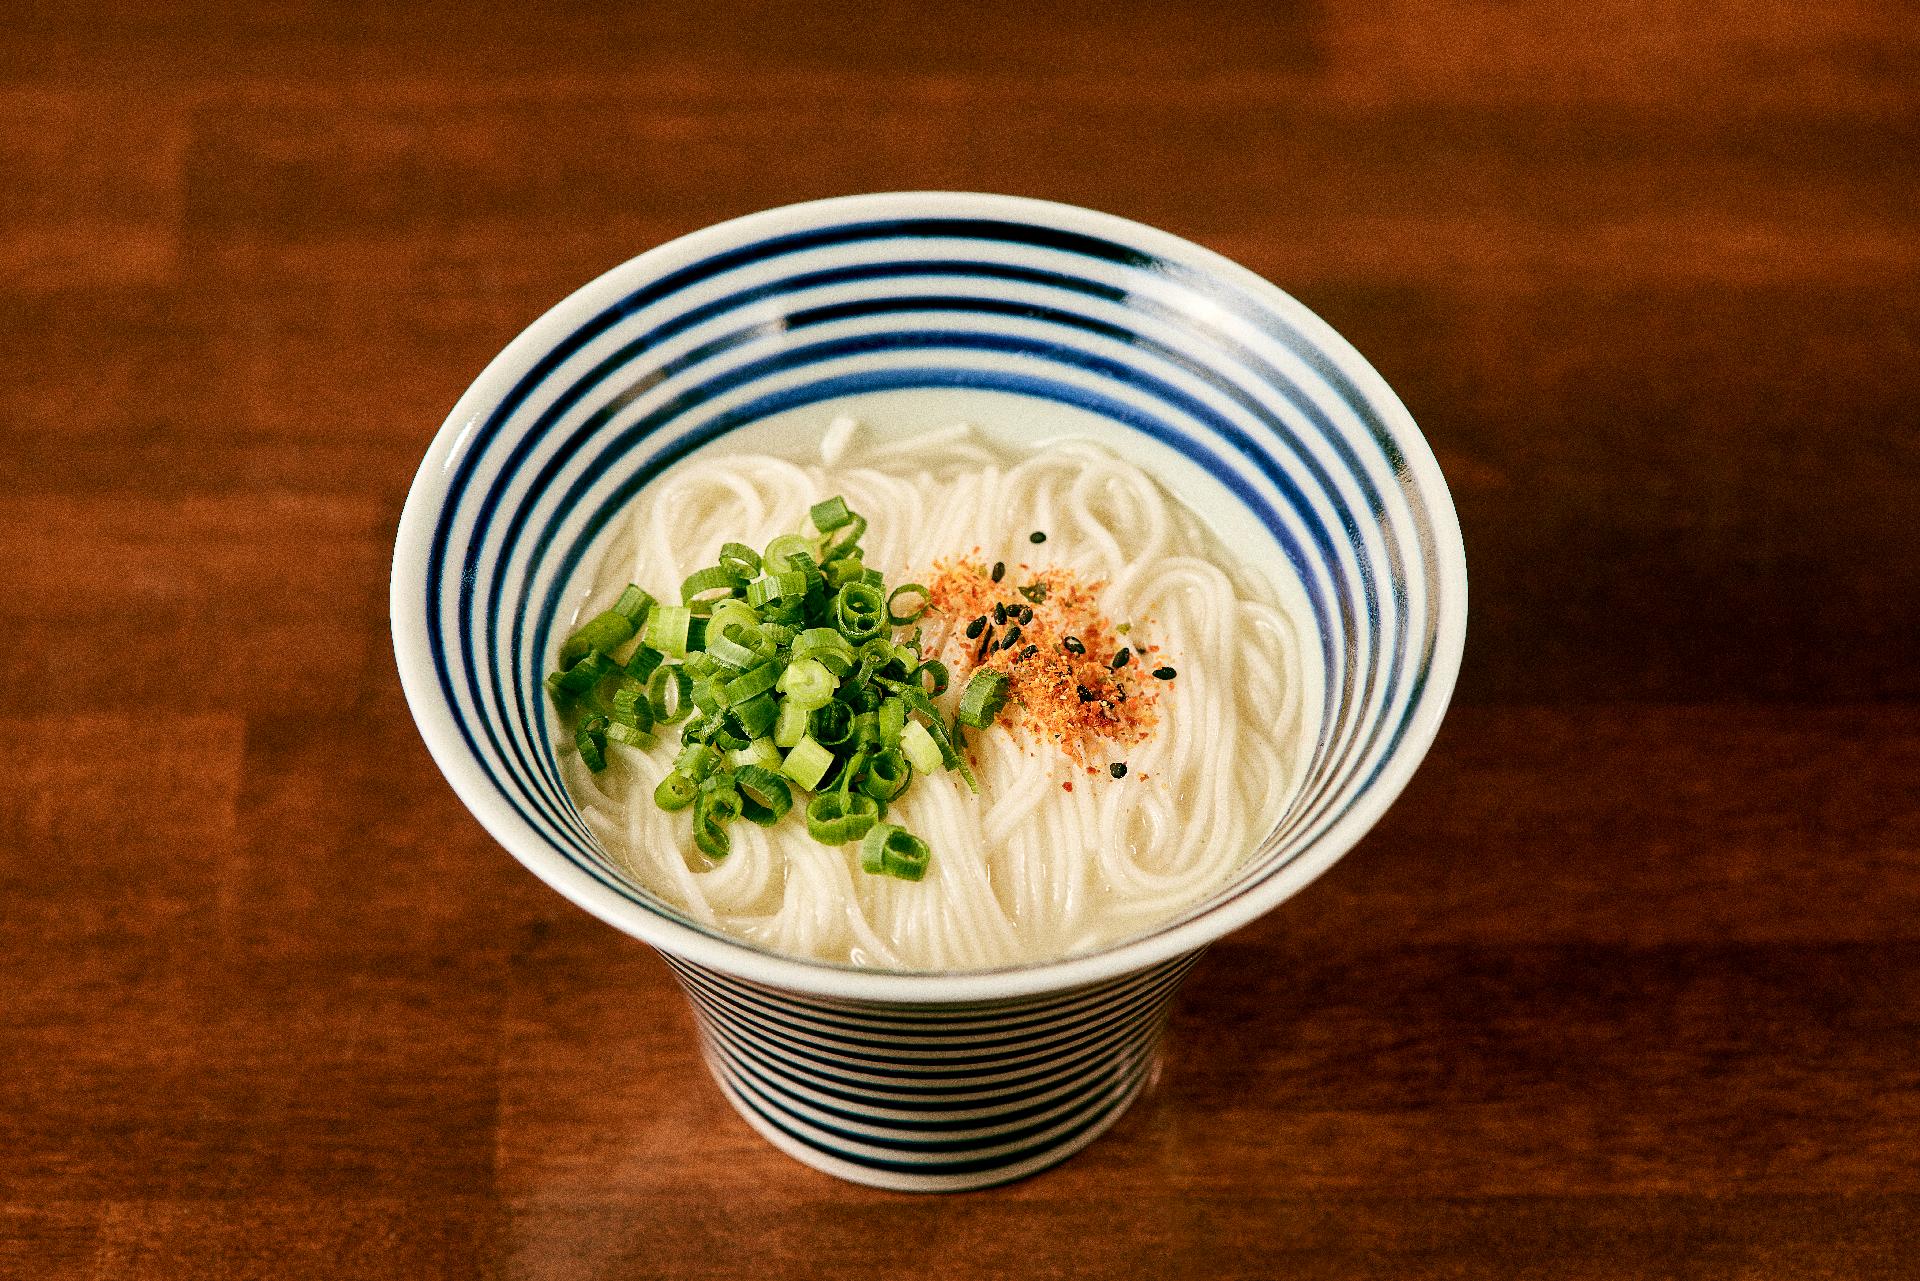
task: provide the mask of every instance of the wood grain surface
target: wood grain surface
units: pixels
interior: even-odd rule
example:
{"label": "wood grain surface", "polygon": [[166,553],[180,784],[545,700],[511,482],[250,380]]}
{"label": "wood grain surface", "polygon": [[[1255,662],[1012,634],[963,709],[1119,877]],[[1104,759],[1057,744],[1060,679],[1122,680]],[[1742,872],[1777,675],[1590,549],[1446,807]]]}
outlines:
{"label": "wood grain surface", "polygon": [[[1904,1278],[1920,1273],[1920,15],[1903,3],[1144,3],[521,5],[99,2],[0,14],[0,1275],[40,1278],[877,1277]],[[578,283],[655,242],[732,214],[822,194],[932,186],[1040,194],[1142,218],[1239,257],[1320,311],[1375,362],[1420,420],[1455,488],[1475,583],[1457,706],[1422,773],[1377,831],[1318,884],[1210,952],[1183,993],[1156,1085],[1109,1136],[1057,1171],[990,1193],[920,1199],[845,1186],[777,1155],[732,1115],[697,1062],[688,1015],[657,958],[541,887],[482,833],[434,770],[402,706],[386,633],[390,538],[413,467],[460,390],[517,330]]]}

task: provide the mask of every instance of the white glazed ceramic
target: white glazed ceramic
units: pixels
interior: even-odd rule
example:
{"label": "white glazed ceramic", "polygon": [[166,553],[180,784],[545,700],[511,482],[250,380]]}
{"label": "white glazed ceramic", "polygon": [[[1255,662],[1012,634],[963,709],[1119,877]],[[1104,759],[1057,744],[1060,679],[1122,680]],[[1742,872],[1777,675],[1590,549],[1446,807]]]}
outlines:
{"label": "white glazed ceramic", "polygon": [[[1005,1181],[1064,1159],[1112,1123],[1141,1088],[1178,981],[1206,944],[1283,902],[1352,846],[1400,792],[1434,738],[1455,682],[1466,621],[1466,574],[1458,524],[1438,466],[1404,407],[1356,351],[1290,296],[1217,254],[1140,224],[1069,206],[982,194],[895,192],[777,208],[706,229],[646,252],[580,289],[530,326],[481,373],[433,441],[410,492],[395,548],[391,608],[397,660],[409,702],[429,749],[460,797],[505,849],[579,906],[661,950],[692,999],[715,1078],[749,1124],[797,1158],[845,1178],[902,1189],[951,1190]],[[764,417],[832,399],[923,387],[990,389],[1089,410],[1199,467],[1240,505],[1239,527],[1256,531],[1237,552],[1297,577],[1318,628],[1326,696],[1304,786],[1275,829],[1222,891],[1151,932],[1104,951],[1046,964],[971,973],[912,974],[853,969],[777,956],[703,927],[635,885],[599,847],[566,796],[549,739],[540,678],[553,665],[563,596],[606,524],[667,464]]]}

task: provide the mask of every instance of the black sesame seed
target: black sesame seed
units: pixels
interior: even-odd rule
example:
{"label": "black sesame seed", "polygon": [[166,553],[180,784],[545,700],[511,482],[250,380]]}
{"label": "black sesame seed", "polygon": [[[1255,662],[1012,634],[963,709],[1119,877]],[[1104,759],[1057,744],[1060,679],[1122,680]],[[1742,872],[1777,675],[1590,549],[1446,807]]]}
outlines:
{"label": "black sesame seed", "polygon": [[1111,662],[1111,668],[1117,670],[1126,665],[1132,655],[1129,648],[1124,647],[1117,651]]}
{"label": "black sesame seed", "polygon": [[1000,648],[1005,649],[1012,649],[1020,640],[1022,633],[1022,628],[1016,624],[1005,633]]}
{"label": "black sesame seed", "polygon": [[1152,674],[1157,678],[1163,680],[1171,680],[1177,675],[1176,670],[1170,666],[1163,666],[1154,670]]}
{"label": "black sesame seed", "polygon": [[996,562],[992,569],[990,577],[992,582],[997,584],[1003,580],[1006,569],[1004,562]]}
{"label": "black sesame seed", "polygon": [[1030,536],[1030,542],[1034,544],[1040,544],[1045,542],[1047,537],[1045,533],[1041,531],[1034,531]]}
{"label": "black sesame seed", "polygon": [[986,619],[984,615],[975,618],[969,623],[965,631],[966,638],[973,639],[978,637],[986,625]]}
{"label": "black sesame seed", "polygon": [[1120,779],[1126,776],[1128,769],[1127,765],[1123,762],[1115,762],[1110,764],[1109,771],[1112,777],[1116,779]]}
{"label": "black sesame seed", "polygon": [[1069,652],[1076,654],[1084,654],[1086,651],[1084,643],[1076,636],[1069,635],[1063,639],[1063,647]]}
{"label": "black sesame seed", "polygon": [[1018,619],[1021,624],[1030,624],[1034,616],[1034,610],[1029,606],[1022,606],[1018,612]]}
{"label": "black sesame seed", "polygon": [[1018,655],[1018,660],[1023,662],[1032,658],[1037,652],[1037,645],[1029,643]]}
{"label": "black sesame seed", "polygon": [[1076,690],[1080,702],[1084,703],[1097,701],[1098,695],[1093,691],[1083,685],[1077,685]]}
{"label": "black sesame seed", "polygon": [[996,625],[1005,625],[1007,614],[1004,604],[1000,603],[996,603],[993,612],[993,620]]}

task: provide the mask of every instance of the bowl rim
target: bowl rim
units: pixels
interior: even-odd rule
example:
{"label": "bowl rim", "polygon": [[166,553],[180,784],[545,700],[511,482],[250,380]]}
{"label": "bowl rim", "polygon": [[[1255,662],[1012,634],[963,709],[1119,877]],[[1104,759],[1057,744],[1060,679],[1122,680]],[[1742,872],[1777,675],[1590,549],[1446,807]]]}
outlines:
{"label": "bowl rim", "polygon": [[[1454,692],[1463,649],[1467,614],[1467,569],[1457,510],[1431,448],[1398,395],[1343,336],[1277,285],[1216,251],[1140,222],[1078,206],[1020,196],[954,191],[899,191],[840,196],[775,207],[723,221],[661,243],[615,266],[570,293],[521,331],[474,379],[437,431],[410,485],[396,537],[389,592],[392,639],[406,702],[431,755],[456,794],[494,840],[556,892],[609,925],[684,960],[745,980],[817,997],[898,1005],[994,1003],[1057,992],[1120,977],[1207,945],[1272,910],[1317,878],[1357,843],[1398,797],[1431,747]],[[555,342],[635,288],[689,260],[744,243],[836,221],[902,217],[984,217],[1104,237],[1227,281],[1276,311],[1350,380],[1390,430],[1433,523],[1437,626],[1433,659],[1404,738],[1347,812],[1285,867],[1255,887],[1174,927],[1084,955],[988,970],[909,972],[864,969],[776,954],[744,941],[703,932],[641,907],[598,884],[523,827],[467,749],[434,676],[422,600],[430,551],[452,471],[474,427]]]}

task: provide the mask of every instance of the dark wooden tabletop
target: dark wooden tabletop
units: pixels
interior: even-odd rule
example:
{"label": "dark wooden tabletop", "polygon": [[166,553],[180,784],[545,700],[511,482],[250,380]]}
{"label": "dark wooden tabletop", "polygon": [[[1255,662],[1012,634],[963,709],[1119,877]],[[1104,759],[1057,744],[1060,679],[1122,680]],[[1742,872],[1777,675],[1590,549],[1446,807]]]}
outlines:
{"label": "dark wooden tabletop", "polygon": [[[833,5],[318,3],[20,6],[0,19],[0,1274],[39,1278],[884,1277],[1894,1278],[1920,1274],[1920,20],[1910,4],[1369,3]],[[921,1199],[846,1186],[777,1155],[730,1112],[697,1061],[688,1015],[656,956],[547,892],[484,835],[436,773],[404,710],[386,635],[390,541],[412,469],[457,394],[514,332],[579,283],[660,240],[736,213],[826,194],[935,186],[1045,195],[1144,219],[1234,255],[1299,296],[1368,354],[1420,420],[1455,488],[1475,587],[1457,705],[1422,773],[1377,831],[1314,887],[1210,952],[1181,997],[1158,1083],[1105,1140],[1054,1172],[993,1192]]]}

